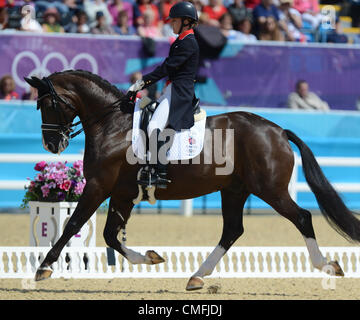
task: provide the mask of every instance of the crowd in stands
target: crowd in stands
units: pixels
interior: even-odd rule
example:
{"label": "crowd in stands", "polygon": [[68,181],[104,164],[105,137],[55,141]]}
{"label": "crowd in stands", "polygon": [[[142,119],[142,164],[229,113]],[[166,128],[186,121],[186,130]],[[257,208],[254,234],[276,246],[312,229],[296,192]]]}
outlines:
{"label": "crowd in stands", "polygon": [[[189,0],[197,7],[199,18],[199,24],[214,28],[228,40],[237,40],[248,43],[253,43],[257,41],[289,41],[300,42],[319,41],[321,37],[313,35],[320,34],[324,21],[328,24],[328,19],[324,19],[324,12],[319,7],[329,4],[336,9],[337,14],[330,28],[326,30],[326,42],[339,43],[355,42],[354,38],[350,39],[343,31],[342,21],[346,21],[352,29],[360,30],[360,4],[351,0],[319,0],[327,3],[320,3],[316,0]],[[130,36],[137,35],[145,39],[152,39],[175,37],[171,30],[167,19],[171,7],[180,0],[53,0],[46,1],[39,0],[0,0],[0,35],[2,30],[13,29],[23,31],[43,33],[74,33]],[[295,91],[289,95],[288,107],[292,109],[310,109],[329,110],[328,105],[319,98],[309,91],[308,84],[304,81],[299,81],[296,86]],[[15,83],[10,75],[5,75],[0,80],[0,99],[10,100],[15,99],[36,99],[37,90],[32,90],[21,97],[15,91]],[[146,93],[155,97],[157,91]],[[151,51],[151,42],[146,48]],[[133,74],[134,80],[140,74]]]}
{"label": "crowd in stands", "polygon": [[[291,109],[313,110],[324,111],[329,111],[330,108],[327,102],[323,100],[315,93],[310,90],[308,82],[304,80],[298,80],[295,86],[294,91],[290,93],[288,97],[287,106]],[[6,74],[0,80],[0,100],[6,100],[6,101],[22,99],[23,100],[35,100],[38,98],[36,89],[30,86],[30,91],[24,93],[21,97],[15,90],[15,82],[11,75]],[[138,93],[138,97],[148,96],[153,100],[159,99],[160,93],[156,85],[152,85]],[[137,80],[142,79],[142,73],[138,71],[130,75],[130,81],[133,85]]]}
{"label": "crowd in stands", "polygon": [[[233,39],[245,42],[254,42],[259,40],[309,42],[317,41],[343,43],[356,42],[356,37],[349,38],[343,29],[339,15],[347,16],[346,22],[350,21],[352,31],[360,26],[360,6],[356,0],[321,0],[298,0],[190,0],[196,6],[199,16],[199,24],[217,27],[227,39]],[[16,29],[24,31],[55,33],[82,33],[116,35],[136,35],[149,38],[174,37],[166,19],[169,13],[171,6],[181,0],[51,0],[47,1],[39,0],[0,0],[0,30],[7,29]],[[327,4],[333,5],[336,12],[336,21],[331,21],[331,17],[326,10],[322,12],[321,7]],[[326,40],[322,37],[324,33],[322,29],[326,29]],[[332,26],[324,28],[324,23]]]}

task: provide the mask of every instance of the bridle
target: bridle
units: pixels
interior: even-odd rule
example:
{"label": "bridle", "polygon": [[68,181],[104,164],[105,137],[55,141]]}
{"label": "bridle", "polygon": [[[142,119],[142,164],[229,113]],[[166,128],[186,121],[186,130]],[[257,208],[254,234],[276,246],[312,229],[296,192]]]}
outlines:
{"label": "bridle", "polygon": [[[76,114],[77,110],[71,103],[67,101],[57,93],[50,79],[46,77],[42,78],[48,86],[49,91],[38,98],[38,102],[46,97],[50,97],[53,109],[57,112],[57,116],[58,124],[54,124],[42,123],[41,128],[43,132],[50,131],[54,131],[61,135],[63,139],[67,141],[75,137],[84,131],[84,125],[90,126],[102,120],[106,116],[116,110],[122,110],[120,105],[124,102],[135,102],[136,92],[129,92],[123,97],[108,105],[103,109],[106,109],[106,112],[101,111],[101,113],[95,113],[86,119],[74,123],[67,121],[65,113],[59,105],[60,102],[70,109]],[[81,123],[83,127],[74,133],[71,133],[74,131],[73,127],[75,127]],[[36,109],[40,109],[39,104]],[[64,123],[61,122],[65,119]]]}
{"label": "bridle", "polygon": [[[41,128],[43,132],[50,131],[55,131],[59,134],[64,138],[67,139],[71,138],[70,134],[73,130],[72,128],[77,124],[72,124],[72,122],[67,122],[65,114],[63,110],[59,106],[59,102],[63,103],[69,108],[76,113],[75,107],[71,103],[66,101],[60,96],[56,92],[52,83],[50,79],[46,77],[42,78],[46,83],[50,91],[38,98],[38,102],[42,100],[47,97],[50,97],[53,109],[57,112],[57,116],[58,124],[54,124],[42,123]],[[65,120],[65,124],[61,124],[63,118]],[[40,109],[39,103],[36,109]]]}

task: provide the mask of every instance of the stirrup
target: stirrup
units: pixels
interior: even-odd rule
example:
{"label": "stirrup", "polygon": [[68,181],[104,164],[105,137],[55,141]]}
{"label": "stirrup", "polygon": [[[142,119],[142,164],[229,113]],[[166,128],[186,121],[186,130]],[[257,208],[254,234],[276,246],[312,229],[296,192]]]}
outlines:
{"label": "stirrup", "polygon": [[146,167],[141,168],[139,172],[139,176],[137,182],[138,185],[145,186],[150,186],[152,185],[151,180],[152,175],[151,172],[151,168],[148,166],[144,166]]}
{"label": "stirrup", "polygon": [[158,188],[161,189],[166,189],[169,183],[172,181],[166,178],[166,173],[155,173],[154,178],[153,184]]}
{"label": "stirrup", "polygon": [[166,173],[160,172],[161,173],[155,172],[157,171],[152,168],[152,170],[149,166],[145,166],[147,167],[142,168],[138,179],[137,182],[138,185],[149,187],[154,186],[160,189],[166,189],[169,182],[170,184],[171,182],[172,181],[166,178]]}

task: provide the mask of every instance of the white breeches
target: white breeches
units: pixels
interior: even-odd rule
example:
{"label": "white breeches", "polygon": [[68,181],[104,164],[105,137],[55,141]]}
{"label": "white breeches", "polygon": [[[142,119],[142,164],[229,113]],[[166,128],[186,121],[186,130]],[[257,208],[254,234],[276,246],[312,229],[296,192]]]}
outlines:
{"label": "white breeches", "polygon": [[169,114],[171,99],[171,92],[172,84],[170,83],[165,89],[165,91],[162,96],[158,99],[159,104],[154,113],[151,120],[150,121],[148,127],[148,136],[150,137],[152,132],[156,129],[160,129],[161,131],[167,126]]}

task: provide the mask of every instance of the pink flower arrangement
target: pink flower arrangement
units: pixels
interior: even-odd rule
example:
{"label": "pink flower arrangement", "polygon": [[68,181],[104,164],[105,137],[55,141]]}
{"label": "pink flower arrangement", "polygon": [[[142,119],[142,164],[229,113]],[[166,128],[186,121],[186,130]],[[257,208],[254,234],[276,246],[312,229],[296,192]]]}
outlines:
{"label": "pink flower arrangement", "polygon": [[67,166],[67,162],[63,163],[64,162],[49,163],[42,161],[37,163],[34,168],[38,172],[35,176],[34,180],[28,179],[30,182],[29,186],[25,187],[26,192],[23,201],[23,207],[27,206],[28,202],[31,201],[59,202],[61,201],[76,202],[82,194],[86,181],[83,175],[83,161],[80,160],[73,163],[71,167]]}

